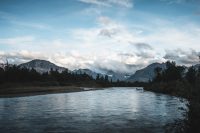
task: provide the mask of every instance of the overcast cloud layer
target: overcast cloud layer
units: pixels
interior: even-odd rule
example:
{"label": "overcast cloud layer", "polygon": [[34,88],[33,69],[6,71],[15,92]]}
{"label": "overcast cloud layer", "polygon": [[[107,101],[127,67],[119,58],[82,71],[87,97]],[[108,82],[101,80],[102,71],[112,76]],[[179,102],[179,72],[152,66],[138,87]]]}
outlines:
{"label": "overcast cloud layer", "polygon": [[44,1],[40,1],[12,0],[14,1],[0,0],[0,54],[1,62],[4,62],[7,58],[10,63],[18,64],[26,62],[36,58],[48,60],[58,65],[66,67],[70,69],[87,68],[97,71],[108,70],[125,73],[133,73],[137,70],[144,67],[149,64],[155,62],[163,62],[167,60],[173,60],[182,65],[193,65],[198,63],[200,52],[200,17],[199,13],[200,9],[200,4],[198,0],[154,0],[150,2],[149,0],[70,0],[48,1],[48,3]]}

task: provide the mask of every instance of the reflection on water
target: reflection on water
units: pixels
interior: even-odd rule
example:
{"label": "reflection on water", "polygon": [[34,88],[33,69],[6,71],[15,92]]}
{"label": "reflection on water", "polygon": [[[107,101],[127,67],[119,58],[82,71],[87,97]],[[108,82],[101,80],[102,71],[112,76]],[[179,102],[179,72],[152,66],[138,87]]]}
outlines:
{"label": "reflection on water", "polygon": [[104,90],[90,91],[73,93],[44,95],[28,97],[10,98],[4,98],[0,99],[0,133],[31,132],[35,133],[44,132],[55,132],[90,133],[112,132],[116,133],[127,132],[125,133],[140,132],[157,133],[164,132],[164,127],[167,123],[171,123],[176,119],[182,119],[183,110],[179,110],[180,107],[185,107],[185,104],[175,97],[149,92],[144,92],[131,88],[109,88]]}

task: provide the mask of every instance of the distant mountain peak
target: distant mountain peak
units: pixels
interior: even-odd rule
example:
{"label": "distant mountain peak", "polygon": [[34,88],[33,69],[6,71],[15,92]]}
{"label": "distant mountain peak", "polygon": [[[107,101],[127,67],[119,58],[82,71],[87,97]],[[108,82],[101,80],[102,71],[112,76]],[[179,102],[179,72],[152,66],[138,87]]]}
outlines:
{"label": "distant mountain peak", "polygon": [[80,74],[86,74],[92,76],[95,80],[98,74],[101,76],[105,76],[105,75],[98,73],[95,72],[89,69],[85,68],[86,69],[77,69],[73,71],[73,73]]}
{"label": "distant mountain peak", "polygon": [[144,68],[136,71],[135,74],[131,75],[127,80],[127,81],[132,82],[138,81],[143,82],[148,82],[148,81],[153,79],[155,76],[155,68],[159,67],[163,69],[166,69],[166,64],[164,63],[153,63]]}
{"label": "distant mountain peak", "polygon": [[23,68],[24,67],[30,69],[34,69],[39,72],[41,73],[48,72],[52,69],[54,70],[58,70],[60,72],[64,71],[65,69],[66,71],[66,68],[58,66],[54,64],[49,61],[45,60],[36,59],[32,60],[26,63],[20,64],[19,66]]}

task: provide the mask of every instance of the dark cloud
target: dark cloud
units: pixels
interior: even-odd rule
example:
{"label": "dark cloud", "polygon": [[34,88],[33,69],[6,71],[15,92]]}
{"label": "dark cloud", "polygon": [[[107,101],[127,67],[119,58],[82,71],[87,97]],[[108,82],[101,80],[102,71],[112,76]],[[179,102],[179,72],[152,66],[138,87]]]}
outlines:
{"label": "dark cloud", "polygon": [[136,43],[135,45],[138,49],[142,49],[151,50],[153,49],[149,44],[145,43]]}
{"label": "dark cloud", "polygon": [[150,45],[146,43],[137,43],[129,42],[131,45],[135,47],[137,51],[136,50],[135,55],[143,59],[148,59],[156,57],[155,56],[153,52],[153,47]]}
{"label": "dark cloud", "polygon": [[155,57],[153,53],[149,52],[146,51],[146,52],[141,51],[141,52],[136,53],[137,56],[143,59],[147,59],[154,58]]}
{"label": "dark cloud", "polygon": [[135,55],[130,53],[120,53],[117,55],[121,56],[126,57],[135,57]]}
{"label": "dark cloud", "polygon": [[150,45],[146,43],[141,42],[143,43],[137,43],[129,42],[130,44],[134,46],[139,50],[153,50],[153,47]]}
{"label": "dark cloud", "polygon": [[167,50],[165,56],[162,58],[169,60],[173,60],[180,64],[189,65],[191,65],[199,63],[199,60],[200,52],[198,52],[194,50],[184,51],[180,49],[175,49],[177,50]]}

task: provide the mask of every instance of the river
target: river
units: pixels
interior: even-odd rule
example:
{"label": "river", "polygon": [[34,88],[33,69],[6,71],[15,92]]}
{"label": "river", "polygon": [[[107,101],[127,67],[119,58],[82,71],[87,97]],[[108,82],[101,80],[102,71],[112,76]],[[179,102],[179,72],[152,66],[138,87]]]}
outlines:
{"label": "river", "polygon": [[60,132],[65,133],[134,133],[132,132],[141,133],[161,133],[165,132],[165,126],[169,123],[171,123],[178,119],[183,119],[184,110],[179,109],[182,108],[186,108],[185,102],[182,102],[179,98],[172,96],[145,91],[134,89],[136,88],[120,87],[113,88],[109,88],[93,91],[87,91],[71,93],[54,94],[33,96],[12,98],[0,98],[0,133],[35,133],[52,132],[56,133]]}

